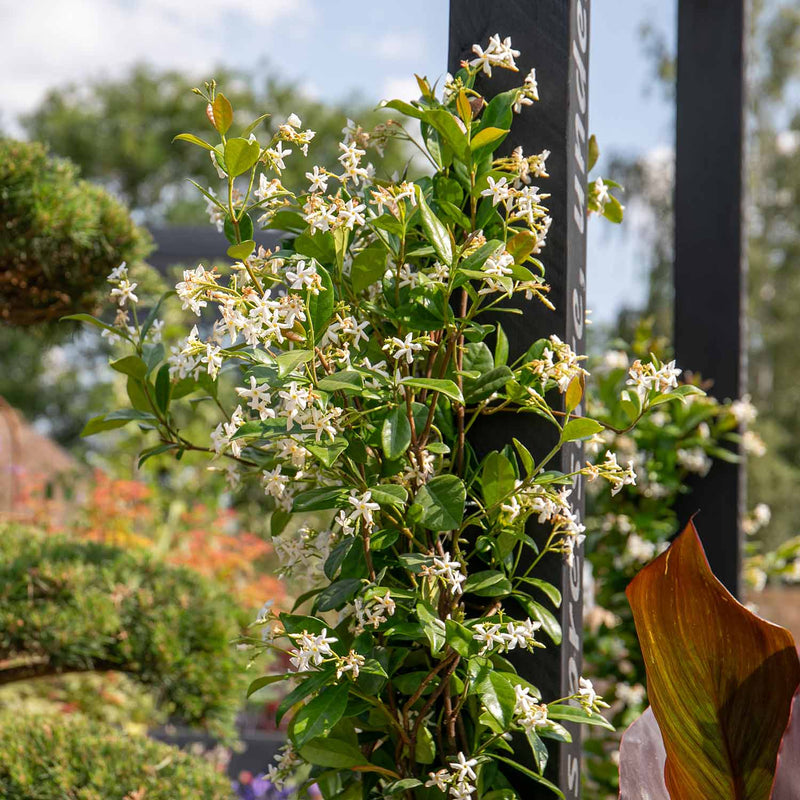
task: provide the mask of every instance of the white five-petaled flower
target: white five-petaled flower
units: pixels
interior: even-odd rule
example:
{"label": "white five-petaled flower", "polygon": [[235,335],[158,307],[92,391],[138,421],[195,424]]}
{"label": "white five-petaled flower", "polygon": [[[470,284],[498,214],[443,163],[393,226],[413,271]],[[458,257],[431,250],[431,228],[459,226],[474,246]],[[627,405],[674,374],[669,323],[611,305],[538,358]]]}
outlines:
{"label": "white five-petaled flower", "polygon": [[116,287],[111,290],[110,296],[116,299],[120,307],[124,307],[129,302],[138,302],[138,297],[133,290],[137,287],[137,283],[132,283],[126,278],[122,278]]}
{"label": "white five-petaled flower", "polygon": [[398,361],[405,356],[406,363],[410,365],[413,361],[415,352],[420,352],[423,348],[423,344],[418,342],[413,341],[413,333],[408,333],[403,340],[397,337],[392,337],[384,344],[382,349],[387,352]]}
{"label": "white five-petaled flower", "polygon": [[450,768],[454,771],[457,781],[473,781],[477,779],[476,774],[473,769],[478,763],[476,759],[467,759],[463,752],[459,752],[455,762],[449,762]]}
{"label": "white five-petaled flower", "polygon": [[292,269],[288,269],[285,274],[291,289],[297,290],[308,289],[314,289],[319,281],[319,275],[312,263],[307,264],[303,260],[295,262]]}
{"label": "white five-petaled flower", "polygon": [[310,184],[309,188],[309,192],[323,192],[327,191],[328,179],[329,181],[328,175],[323,168],[321,171],[320,167],[315,165],[311,171],[305,173],[305,177],[309,180]]}
{"label": "white five-petaled flower", "polygon": [[354,490],[348,499],[349,503],[353,506],[353,510],[350,514],[351,520],[355,521],[360,518],[363,519],[365,525],[370,526],[373,524],[373,512],[378,511],[380,507],[379,504],[373,501],[371,491],[367,490],[360,497]]}

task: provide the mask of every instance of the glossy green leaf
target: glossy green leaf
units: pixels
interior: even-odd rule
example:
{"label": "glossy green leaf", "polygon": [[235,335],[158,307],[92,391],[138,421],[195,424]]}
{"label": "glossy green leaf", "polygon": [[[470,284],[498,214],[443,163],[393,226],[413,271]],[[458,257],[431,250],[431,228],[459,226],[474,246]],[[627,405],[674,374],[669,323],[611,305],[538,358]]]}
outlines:
{"label": "glossy green leaf", "polygon": [[230,138],[225,145],[225,162],[228,173],[231,177],[235,177],[244,173],[251,169],[258,160],[260,153],[260,147],[258,142],[240,138]]}
{"label": "glossy green leaf", "polygon": [[240,261],[246,260],[252,253],[255,249],[256,244],[254,240],[250,239],[247,239],[238,244],[232,245],[227,249],[227,255],[231,258]]}
{"label": "glossy green leaf", "polygon": [[341,391],[351,393],[358,393],[362,391],[363,387],[363,379],[360,373],[352,370],[343,370],[345,371],[335,372],[325,377],[318,382],[318,388],[327,392]]}
{"label": "glossy green leaf", "polygon": [[384,420],[381,433],[381,442],[384,453],[389,460],[399,459],[406,451],[411,443],[411,428],[405,407],[397,407],[390,412]]}
{"label": "glossy green leaf", "polygon": [[422,515],[421,524],[430,530],[437,531],[450,531],[459,527],[463,518],[466,496],[466,489],[462,480],[455,475],[440,475],[435,477],[419,489],[414,501],[422,507]]}
{"label": "glossy green leaf", "polygon": [[496,597],[505,596],[511,593],[512,589],[511,581],[501,572],[496,570],[486,570],[470,574],[463,586],[464,593],[469,593],[486,597]]}
{"label": "glossy green leaf", "polygon": [[312,739],[301,748],[300,755],[309,763],[318,766],[341,769],[351,769],[358,766],[367,766],[369,762],[360,750],[355,746],[343,740],[330,737]]}
{"label": "glossy green leaf", "polygon": [[218,93],[215,98],[213,103],[209,104],[210,116],[212,123],[218,132],[223,136],[227,132],[231,125],[233,120],[233,110],[231,104],[223,93]]}
{"label": "glossy green leaf", "polygon": [[446,632],[445,623],[436,615],[431,607],[425,603],[418,603],[416,607],[417,616],[422,627],[424,633],[430,645],[431,651],[434,655],[439,655],[446,642]]}
{"label": "glossy green leaf", "polygon": [[278,371],[279,377],[284,378],[294,371],[299,365],[309,362],[314,356],[313,350],[291,350],[285,353],[282,353],[276,357],[276,362],[278,366]]}
{"label": "glossy green leaf", "polygon": [[134,355],[129,355],[110,362],[109,366],[113,369],[124,374],[129,375],[139,380],[143,379],[148,371],[146,362],[138,356]]}
{"label": "glossy green leaf", "polygon": [[490,126],[481,129],[470,141],[470,149],[474,152],[484,147],[498,145],[508,135],[509,130]]}
{"label": "glossy green leaf", "polygon": [[313,325],[315,342],[321,339],[332,317],[335,303],[335,296],[332,279],[328,271],[324,267],[317,263],[315,267],[321,279],[322,289],[317,295],[311,295],[308,302],[310,321]]}
{"label": "glossy green leaf", "polygon": [[430,124],[443,138],[446,143],[461,161],[468,165],[471,161],[471,155],[470,146],[465,133],[461,129],[456,119],[450,112],[443,108],[435,108],[424,111],[424,120]]}
{"label": "glossy green leaf", "polygon": [[449,232],[446,227],[433,212],[425,199],[423,192],[420,188],[417,193],[420,216],[424,230],[441,262],[446,265],[451,265],[453,258],[452,245]]}
{"label": "glossy green leaf", "polygon": [[588,438],[603,430],[603,426],[598,422],[589,418],[573,418],[564,427],[561,437],[561,442],[568,442]]}
{"label": "glossy green leaf", "polygon": [[481,486],[485,503],[488,508],[494,507],[507,498],[514,489],[516,480],[516,475],[513,466],[507,457],[501,453],[495,451],[488,454],[484,461],[481,476]]}
{"label": "glossy green leaf", "polygon": [[340,684],[329,686],[298,711],[292,721],[289,734],[298,750],[313,739],[327,735],[342,717],[346,709],[349,692],[349,685],[346,681]]}
{"label": "glossy green leaf", "polygon": [[789,716],[790,703],[800,680],[800,664],[791,633],[758,617],[738,603],[712,574],[692,522],[669,548],[636,576],[626,591],[631,606],[646,666],[649,698],[666,750],[665,782],[672,800],[768,800],[779,744]]}
{"label": "glossy green leaf", "polygon": [[85,322],[94,326],[108,331],[115,334],[119,335],[118,331],[112,326],[87,313],[78,313],[76,314],[68,315],[61,317],[59,321],[65,321],[70,320],[74,321]]}
{"label": "glossy green leaf", "polygon": [[201,147],[209,151],[214,151],[214,147],[198,137],[189,133],[183,133],[175,136],[172,141],[174,142],[180,140],[189,142]]}
{"label": "glossy green leaf", "polygon": [[409,386],[413,388],[424,389],[442,394],[451,399],[463,403],[463,397],[456,383],[450,380],[444,379],[437,379],[409,377],[401,379],[400,384]]}

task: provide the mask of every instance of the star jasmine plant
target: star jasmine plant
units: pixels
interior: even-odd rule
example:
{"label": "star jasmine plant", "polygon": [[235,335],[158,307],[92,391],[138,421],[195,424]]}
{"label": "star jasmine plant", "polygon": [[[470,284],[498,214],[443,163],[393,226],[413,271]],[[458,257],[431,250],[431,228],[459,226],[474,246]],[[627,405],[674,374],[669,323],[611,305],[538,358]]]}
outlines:
{"label": "star jasmine plant", "polygon": [[[234,110],[212,81],[199,91],[217,143],[184,133],[176,137],[208,151],[223,188],[203,190],[212,220],[230,239],[230,267],[187,269],[175,291],[183,309],[198,319],[187,338],[167,349],[152,338],[161,300],[142,321],[126,270],[110,279],[119,308],[114,326],[93,319],[128,349],[111,366],[128,375],[132,406],[91,420],[87,434],[135,422],[152,432],[154,443],[140,458],[199,451],[236,484],[259,482],[271,511],[271,533],[286,576],[307,587],[292,612],[264,607],[249,647],[283,654],[288,671],[255,678],[250,691],[281,681],[288,686],[275,720],[290,718],[287,744],[268,774],[273,784],[302,787],[315,783],[327,798],[517,798],[509,780],[516,770],[560,793],[543,775],[549,753],[543,740],[570,741],[564,721],[604,725],[602,701],[585,680],[571,697],[546,697],[516,673],[507,653],[559,646],[558,589],[536,576],[543,558],[571,558],[585,531],[569,502],[576,476],[605,479],[617,488],[636,480],[631,467],[611,458],[568,475],[552,468],[562,445],[603,431],[595,419],[577,415],[587,375],[581,357],[555,335],[534,342],[514,361],[499,316],[519,294],[528,300],[527,315],[551,313],[542,255],[551,225],[546,190],[548,152],[496,155],[515,118],[539,98],[533,71],[516,88],[485,100],[475,87],[478,74],[517,69],[510,40],[493,36],[437,93],[419,77],[420,100],[383,103],[399,116],[368,132],[348,120],[337,171],[309,164],[306,186],[290,189],[280,182],[285,161],[313,151],[314,133],[292,114],[263,143],[255,135],[266,114],[232,137]],[[532,414],[553,426],[559,442],[549,453],[532,454],[518,440],[480,458],[470,445],[469,431],[478,418],[504,411]],[[675,365],[653,362],[632,367],[623,405],[628,428],[653,406],[698,390],[677,385]],[[384,176],[379,159],[389,138],[412,142],[425,158],[429,172],[417,178]],[[219,423],[204,442],[186,438],[194,400],[208,396],[220,411]],[[618,221],[622,208],[602,180],[589,185],[589,210]],[[254,225],[288,233],[273,250],[255,245]],[[516,762],[514,746],[532,749],[534,771]],[[525,529],[531,517],[543,527],[534,539]]]}

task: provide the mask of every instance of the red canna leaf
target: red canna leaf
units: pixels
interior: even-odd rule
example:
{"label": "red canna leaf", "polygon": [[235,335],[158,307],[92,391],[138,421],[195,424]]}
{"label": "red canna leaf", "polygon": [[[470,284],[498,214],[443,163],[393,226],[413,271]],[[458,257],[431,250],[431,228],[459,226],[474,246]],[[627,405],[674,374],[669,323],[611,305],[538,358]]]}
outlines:
{"label": "red canna leaf", "polygon": [[769,800],[780,741],[788,719],[791,700],[800,680],[800,664],[791,633],[752,614],[733,598],[711,572],[694,525],[690,523],[669,549],[639,573],[627,590],[647,670],[649,699],[663,739],[666,756],[664,778],[671,800]]}

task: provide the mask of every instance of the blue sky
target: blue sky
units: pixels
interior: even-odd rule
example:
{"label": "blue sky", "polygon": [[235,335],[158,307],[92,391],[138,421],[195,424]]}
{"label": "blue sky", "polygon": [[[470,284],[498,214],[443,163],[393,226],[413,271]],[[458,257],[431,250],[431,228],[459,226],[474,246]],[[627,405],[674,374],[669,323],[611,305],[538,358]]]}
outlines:
{"label": "blue sky", "polygon": [[[96,76],[123,73],[132,63],[147,60],[166,67],[180,68],[202,80],[220,63],[251,68],[263,64],[273,72],[297,81],[305,93],[324,99],[358,94],[365,98],[416,96],[412,72],[438,77],[446,67],[448,0],[268,0],[28,0],[24,4],[0,0],[5,39],[0,55],[0,67],[6,76],[2,122],[13,131],[15,116],[33,107],[47,88],[65,81],[83,81]],[[590,76],[590,125],[605,152],[645,153],[672,146],[672,111],[658,93],[644,93],[650,73],[638,33],[645,19],[674,38],[675,0],[592,0],[592,30]],[[633,241],[596,223],[590,229],[589,304],[597,321],[610,319],[622,301],[643,295],[643,273]]]}

